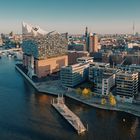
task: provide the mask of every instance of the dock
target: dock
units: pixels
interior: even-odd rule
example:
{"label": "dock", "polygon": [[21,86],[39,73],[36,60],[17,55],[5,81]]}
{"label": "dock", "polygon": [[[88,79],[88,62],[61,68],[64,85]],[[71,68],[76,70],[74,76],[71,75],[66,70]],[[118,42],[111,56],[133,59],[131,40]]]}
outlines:
{"label": "dock", "polygon": [[59,97],[55,100],[53,99],[52,103],[51,103],[54,108],[65,118],[72,127],[76,130],[78,134],[80,134],[86,131],[86,129],[78,116],[73,113],[65,104],[63,96],[61,97],[57,96]]}

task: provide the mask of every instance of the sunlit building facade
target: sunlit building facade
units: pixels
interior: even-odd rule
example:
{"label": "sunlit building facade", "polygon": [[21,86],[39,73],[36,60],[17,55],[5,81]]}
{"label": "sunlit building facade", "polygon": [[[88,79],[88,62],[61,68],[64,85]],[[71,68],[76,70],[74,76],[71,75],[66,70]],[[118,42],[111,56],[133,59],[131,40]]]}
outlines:
{"label": "sunlit building facade", "polygon": [[122,71],[120,71],[120,72],[116,74],[116,92],[117,96],[116,96],[118,101],[120,101],[132,103],[135,96],[138,95],[138,72]]}
{"label": "sunlit building facade", "polygon": [[92,83],[93,81],[94,88],[94,92],[102,95],[108,95],[110,92],[111,88],[115,86],[115,75],[117,71],[118,70],[108,67],[110,66],[109,63],[98,63],[94,62],[96,63],[92,62],[94,63],[90,63],[89,70],[89,79]]}
{"label": "sunlit building facade", "polygon": [[87,79],[88,77],[88,73],[89,63],[78,63],[80,64],[76,64],[64,67],[61,68],[60,75],[62,85],[66,87],[73,87],[81,83]]}
{"label": "sunlit building facade", "polygon": [[61,68],[62,66],[66,66],[68,65],[67,48],[68,42],[67,44],[67,39],[60,34],[55,32],[52,32],[48,33],[44,31],[38,27],[32,27],[29,25],[24,23],[23,26],[23,41],[22,46],[24,54],[23,59],[23,66],[28,70],[28,74],[30,77],[35,76],[40,77],[38,78],[44,77],[53,73],[58,72]]}

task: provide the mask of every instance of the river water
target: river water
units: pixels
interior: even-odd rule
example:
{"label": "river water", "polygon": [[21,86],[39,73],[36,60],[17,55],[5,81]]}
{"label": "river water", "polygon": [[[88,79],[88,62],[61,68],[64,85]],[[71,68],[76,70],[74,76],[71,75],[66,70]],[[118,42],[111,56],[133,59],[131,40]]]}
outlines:
{"label": "river water", "polygon": [[[0,140],[140,140],[140,118],[130,115],[126,113],[122,113],[113,111],[107,111],[90,107],[79,103],[70,99],[66,99],[66,103],[69,108],[76,114],[80,117],[85,126],[88,124],[88,132],[80,136],[78,136],[74,129],[54,110],[50,104],[51,101],[54,96],[46,95],[45,94],[36,92],[28,82],[16,71],[14,66],[15,64],[14,60],[5,57],[0,60]],[[125,119],[125,122],[122,120]]]}

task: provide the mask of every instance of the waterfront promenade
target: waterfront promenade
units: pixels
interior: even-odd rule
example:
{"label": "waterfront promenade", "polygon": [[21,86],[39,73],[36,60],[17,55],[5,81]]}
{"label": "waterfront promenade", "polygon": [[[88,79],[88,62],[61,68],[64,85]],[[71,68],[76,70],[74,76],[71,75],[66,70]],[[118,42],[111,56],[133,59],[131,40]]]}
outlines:
{"label": "waterfront promenade", "polygon": [[132,114],[136,116],[140,117],[140,105],[136,104],[132,104],[128,103],[117,102],[116,106],[112,106],[109,104],[102,105],[101,102],[101,98],[95,96],[91,98],[85,98],[82,96],[78,95],[75,91],[75,89],[67,90],[67,89],[62,87],[61,85],[61,81],[59,80],[52,80],[54,81],[49,80],[45,82],[38,82],[36,83],[31,80],[17,65],[16,68],[32,86],[39,92],[41,92],[49,94],[58,96],[60,94],[64,94],[65,96],[78,101],[85,104],[90,106],[95,107],[102,109],[118,111],[121,111]]}

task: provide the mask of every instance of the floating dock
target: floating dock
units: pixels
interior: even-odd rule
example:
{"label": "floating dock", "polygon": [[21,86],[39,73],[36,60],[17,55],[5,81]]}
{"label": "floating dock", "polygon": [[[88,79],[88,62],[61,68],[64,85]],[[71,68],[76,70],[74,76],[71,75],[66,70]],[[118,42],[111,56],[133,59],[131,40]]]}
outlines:
{"label": "floating dock", "polygon": [[76,115],[65,105],[63,96],[61,97],[58,96],[57,100],[54,100],[53,98],[52,105],[64,118],[68,121],[70,125],[72,125],[75,130],[76,130],[78,134],[80,134],[86,131],[86,129],[78,116]]}

